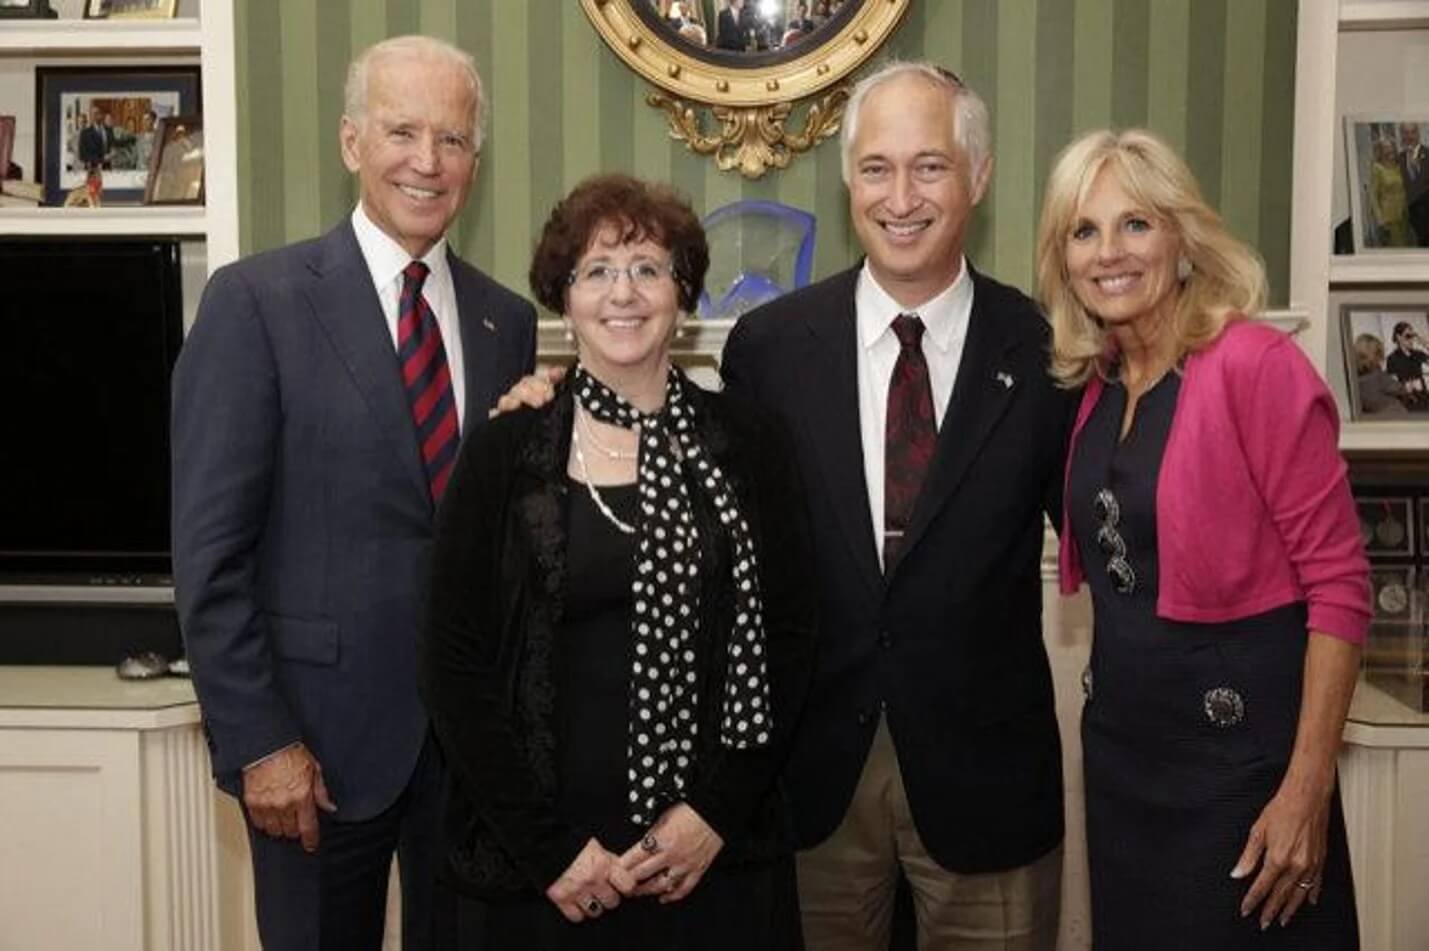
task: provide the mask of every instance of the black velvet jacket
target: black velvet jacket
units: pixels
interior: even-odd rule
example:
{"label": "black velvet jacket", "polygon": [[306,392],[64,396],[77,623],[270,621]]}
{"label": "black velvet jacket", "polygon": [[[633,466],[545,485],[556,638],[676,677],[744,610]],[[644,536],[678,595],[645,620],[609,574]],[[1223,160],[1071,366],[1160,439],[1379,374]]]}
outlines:
{"label": "black velvet jacket", "polygon": [[[423,693],[453,778],[448,818],[447,879],[467,893],[488,899],[543,892],[576,857],[591,833],[567,824],[558,814],[554,666],[566,579],[569,492],[566,472],[575,400],[565,385],[547,407],[507,414],[469,433],[437,519],[430,605],[422,662]],[[686,800],[726,842],[715,865],[766,861],[792,850],[791,822],[777,782],[804,699],[812,665],[815,599],[808,573],[810,554],[806,508],[788,440],[773,419],[744,402],[688,386],[704,444],[730,480],[751,526],[759,559],[775,730],[771,744],[758,750],[728,750],[719,743],[719,714],[733,601],[726,544],[706,546],[702,565],[699,741]],[[705,539],[722,537],[713,513],[695,492],[696,514]]]}

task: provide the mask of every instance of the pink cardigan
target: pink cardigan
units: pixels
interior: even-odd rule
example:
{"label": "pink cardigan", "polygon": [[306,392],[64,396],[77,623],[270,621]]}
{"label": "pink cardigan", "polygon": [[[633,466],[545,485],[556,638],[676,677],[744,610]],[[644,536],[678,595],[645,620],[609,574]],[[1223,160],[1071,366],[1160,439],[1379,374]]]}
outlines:
{"label": "pink cardigan", "polygon": [[[1266,324],[1238,318],[1210,346],[1188,356],[1157,484],[1159,590],[1156,614],[1168,620],[1211,623],[1246,617],[1298,600],[1308,602],[1308,629],[1357,643],[1363,642],[1371,616],[1368,568],[1343,460],[1337,448],[1338,414],[1332,398],[1313,366],[1288,336]],[[1084,577],[1065,513],[1060,540],[1060,581],[1063,594],[1075,593]],[[1081,430],[1105,387],[1093,376],[1084,393],[1072,435],[1068,472]]]}

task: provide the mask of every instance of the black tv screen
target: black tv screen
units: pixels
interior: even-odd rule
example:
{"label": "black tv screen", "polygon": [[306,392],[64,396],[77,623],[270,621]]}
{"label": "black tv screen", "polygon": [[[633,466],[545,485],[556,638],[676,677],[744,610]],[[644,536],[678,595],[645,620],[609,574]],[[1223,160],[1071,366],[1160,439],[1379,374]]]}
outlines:
{"label": "black tv screen", "polygon": [[182,335],[182,294],[178,242],[153,239],[100,240],[0,238],[0,480],[0,580],[81,583],[152,580],[170,573],[169,512],[169,383]]}

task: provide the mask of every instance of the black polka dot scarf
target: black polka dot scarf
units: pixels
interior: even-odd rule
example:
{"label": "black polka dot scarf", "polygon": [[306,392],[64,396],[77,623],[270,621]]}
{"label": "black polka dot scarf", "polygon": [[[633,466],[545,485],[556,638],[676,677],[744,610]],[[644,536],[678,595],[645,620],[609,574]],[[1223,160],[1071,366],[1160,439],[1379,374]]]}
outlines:
{"label": "black polka dot scarf", "polygon": [[641,827],[653,822],[665,806],[683,798],[698,731],[697,698],[699,675],[696,663],[700,621],[699,584],[701,541],[691,505],[690,484],[707,495],[732,541],[732,582],[735,594],[734,621],[728,644],[720,739],[724,746],[740,750],[768,744],[772,722],[756,554],[749,526],[726,479],[700,443],[683,376],[671,368],[663,408],[655,414],[641,413],[577,364],[573,374],[574,393],[581,406],[597,420],[639,430],[637,469],[636,569],[632,586],[633,603],[628,764],[630,819]]}

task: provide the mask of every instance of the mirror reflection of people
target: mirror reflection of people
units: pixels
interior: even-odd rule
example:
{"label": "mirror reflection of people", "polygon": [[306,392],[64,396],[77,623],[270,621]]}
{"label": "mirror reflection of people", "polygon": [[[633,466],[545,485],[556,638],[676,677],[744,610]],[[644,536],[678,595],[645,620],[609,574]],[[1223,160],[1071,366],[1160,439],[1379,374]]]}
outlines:
{"label": "mirror reflection of people", "polygon": [[1089,586],[1096,620],[1081,723],[1094,947],[1262,949],[1269,927],[1296,949],[1358,948],[1356,906],[1335,765],[1371,612],[1366,559],[1338,439],[1338,410],[1318,372],[1289,336],[1254,318],[1266,299],[1263,266],[1204,202],[1188,166],[1167,144],[1142,130],[1091,132],[1062,151],[1049,175],[1037,244],[1038,285],[1053,326],[1052,369],[1062,386],[1085,388],[1070,448],[1059,565],[1064,595]]}
{"label": "mirror reflection of people", "polygon": [[1391,338],[1395,348],[1386,357],[1386,369],[1404,386],[1406,403],[1412,411],[1429,411],[1429,353],[1415,328],[1408,321],[1400,321],[1394,325]]}
{"label": "mirror reflection of people", "polygon": [[468,439],[438,518],[423,688],[455,781],[450,828],[461,830],[452,867],[466,893],[495,900],[485,908],[484,941],[469,950],[644,949],[787,951],[800,947],[788,809],[776,780],[802,705],[813,657],[813,599],[807,576],[810,553],[803,501],[786,433],[749,403],[697,387],[671,361],[671,345],[684,314],[694,312],[709,262],[705,234],[689,204],[669,189],[618,174],[587,178],[556,206],[544,227],[530,270],[533,292],[548,309],[564,314],[579,360],[544,407],[504,413]]}
{"label": "mirror reflection of people", "polygon": [[1385,348],[1380,338],[1372,334],[1358,334],[1352,342],[1357,375],[1356,385],[1361,413],[1367,416],[1403,415],[1408,411],[1404,401],[1406,393],[1403,384],[1385,368]]}
{"label": "mirror reflection of people", "polygon": [[1408,209],[1404,176],[1393,142],[1385,137],[1376,137],[1373,143],[1373,159],[1370,169],[1369,194],[1371,213],[1377,229],[1377,245],[1384,247],[1412,247],[1414,243],[1407,218]]}
{"label": "mirror reflection of people", "polygon": [[429,36],[386,39],[358,55],[349,68],[337,145],[360,196],[354,208],[321,237],[243,259],[218,270],[209,280],[173,374],[173,529],[175,600],[220,789],[241,798],[252,859],[259,936],[268,951],[380,948],[393,855],[400,856],[402,948],[448,950],[456,897],[438,885],[446,771],[418,689],[418,654],[434,518],[463,433],[484,421],[491,400],[534,366],[535,316],[532,306],[456,256],[446,237],[470,193],[481,152],[482,83],[468,54]]}
{"label": "mirror reflection of people", "polygon": [[750,51],[767,49],[768,41],[765,27],[754,6],[749,0],[726,0],[726,6],[720,10],[717,19],[716,44],[717,48],[735,51]]}
{"label": "mirror reflection of people", "polygon": [[1419,247],[1429,247],[1429,149],[1421,140],[1420,123],[1404,122],[1399,125],[1400,146],[1399,161],[1405,186],[1410,226],[1414,232]]}

